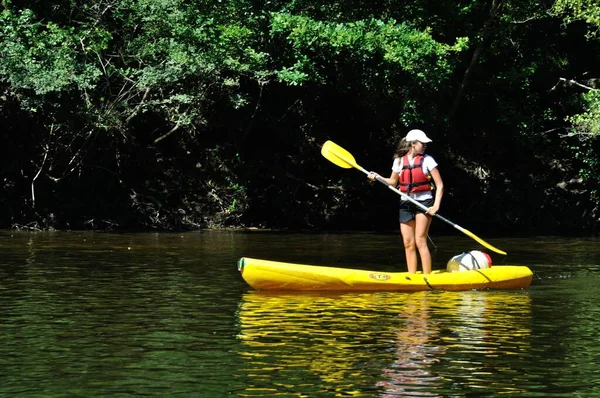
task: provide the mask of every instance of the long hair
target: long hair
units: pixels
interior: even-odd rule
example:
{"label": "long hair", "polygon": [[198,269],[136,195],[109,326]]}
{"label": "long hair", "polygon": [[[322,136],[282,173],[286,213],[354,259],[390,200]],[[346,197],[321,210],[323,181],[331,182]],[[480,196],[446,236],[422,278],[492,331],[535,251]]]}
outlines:
{"label": "long hair", "polygon": [[401,158],[405,156],[409,151],[411,147],[411,142],[409,142],[404,138],[402,138],[399,142],[394,153],[394,158]]}

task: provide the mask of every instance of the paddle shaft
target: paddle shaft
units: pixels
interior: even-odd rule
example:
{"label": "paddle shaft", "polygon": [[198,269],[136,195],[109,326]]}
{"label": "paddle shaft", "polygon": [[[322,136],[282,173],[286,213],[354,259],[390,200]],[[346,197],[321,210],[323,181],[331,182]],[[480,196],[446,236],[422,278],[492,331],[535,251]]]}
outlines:
{"label": "paddle shaft", "polygon": [[[381,179],[381,177],[377,175],[376,180],[397,194],[404,198],[408,200],[426,212],[428,211],[428,207],[427,207],[418,201],[403,193],[398,189],[390,185]],[[458,230],[470,236],[467,230],[440,215],[436,213],[434,216],[439,218],[441,220],[452,226]],[[359,166],[362,172],[368,175],[370,173],[363,168]]]}
{"label": "paddle shaft", "polygon": [[[331,141],[324,142],[324,144],[321,151],[322,155],[333,163],[343,168],[356,168],[367,175],[370,173],[359,165],[356,162],[353,156],[343,148]],[[440,219],[466,235],[470,237],[485,247],[500,254],[507,255],[507,253],[493,246],[466,229],[452,222],[436,213],[434,216]],[[427,213],[428,208],[419,202],[392,186],[383,181],[381,177],[377,175],[376,180],[404,198],[410,201]]]}

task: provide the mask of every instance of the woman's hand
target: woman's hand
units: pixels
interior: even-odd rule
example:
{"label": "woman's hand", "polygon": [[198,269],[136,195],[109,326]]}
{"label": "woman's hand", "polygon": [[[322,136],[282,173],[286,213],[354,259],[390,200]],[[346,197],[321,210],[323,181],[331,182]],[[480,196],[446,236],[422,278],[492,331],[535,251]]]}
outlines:
{"label": "woman's hand", "polygon": [[426,214],[427,214],[433,217],[438,212],[439,208],[439,206],[433,205],[427,209]]}
{"label": "woman's hand", "polygon": [[378,174],[374,172],[370,171],[372,172],[369,172],[367,176],[369,180],[373,181],[377,181],[376,180],[378,176]]}

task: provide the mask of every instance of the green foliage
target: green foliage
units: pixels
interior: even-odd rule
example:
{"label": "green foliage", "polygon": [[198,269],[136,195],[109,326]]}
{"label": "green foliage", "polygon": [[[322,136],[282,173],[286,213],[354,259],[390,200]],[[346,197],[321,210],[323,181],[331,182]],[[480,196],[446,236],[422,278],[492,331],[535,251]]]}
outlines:
{"label": "green foliage", "polygon": [[71,27],[63,28],[51,22],[46,23],[40,22],[30,10],[15,12],[4,10],[0,15],[0,60],[0,77],[8,83],[14,93],[24,90],[31,90],[37,95],[60,92],[64,90],[87,90],[94,87],[100,74],[99,68],[87,60],[88,51],[106,48],[110,34],[102,30],[94,29],[85,32]]}
{"label": "green foliage", "polygon": [[[240,79],[245,77],[259,81],[265,80],[270,74],[264,69],[269,55],[257,50],[254,46],[259,38],[251,28],[236,20],[226,21],[217,13],[199,13],[195,5],[180,0],[146,1],[123,1],[115,12],[123,24],[122,41],[115,44],[123,48],[119,51],[128,54],[126,59],[114,60],[116,75],[111,79],[124,81],[123,85],[129,94],[126,98],[144,98],[136,112],[140,114],[151,112],[178,126],[192,131],[206,123],[206,114],[212,103],[222,97],[228,98],[235,108],[243,107],[246,102],[238,92]],[[129,108],[128,102],[118,105]],[[124,82],[132,82],[130,87]]]}
{"label": "green foliage", "polygon": [[557,14],[563,17],[566,22],[569,23],[580,20],[584,21],[590,25],[589,37],[596,37],[600,32],[600,6],[596,0],[557,0],[554,4],[552,11]]}
{"label": "green foliage", "polygon": [[[391,1],[239,0],[128,0],[76,2],[68,1],[44,2],[35,0],[19,7],[5,0],[0,19],[0,108],[7,142],[22,140],[6,150],[5,188],[15,194],[11,203],[26,203],[34,184],[40,207],[51,209],[63,206],[63,213],[99,213],[95,206],[113,211],[108,203],[116,202],[121,214],[134,213],[138,224],[152,226],[236,225],[245,220],[278,224],[326,225],[331,220],[356,220],[347,214],[360,213],[367,200],[361,180],[336,174],[318,155],[319,144],[329,138],[361,151],[360,160],[374,167],[389,167],[388,156],[397,138],[414,125],[425,129],[435,137],[433,149],[461,206],[466,203],[458,192],[493,192],[496,216],[503,220],[516,199],[504,190],[505,182],[525,168],[538,180],[514,179],[514,192],[534,195],[556,186],[552,178],[570,181],[581,175],[587,179],[587,193],[598,192],[594,172],[598,165],[598,97],[593,92],[579,99],[580,86],[557,85],[557,78],[594,81],[598,61],[598,40],[584,40],[585,28],[598,28],[598,9],[588,0],[503,1],[497,15],[490,12],[490,1]],[[556,132],[563,130],[565,119],[572,127],[573,152],[560,151],[564,144]],[[487,198],[474,196],[464,214],[482,214]],[[471,187],[473,169],[490,170]],[[550,199],[540,198],[538,209],[557,205]],[[519,223],[530,209],[508,221]],[[564,21],[586,21],[565,28]],[[466,160],[452,170],[452,159]],[[561,176],[550,167],[561,166]],[[99,195],[88,192],[98,185]],[[553,3],[555,15],[546,13]],[[80,206],[67,206],[65,198]]]}
{"label": "green foliage", "polygon": [[[594,182],[598,182],[598,172],[600,169],[600,152],[598,152],[598,145],[600,142],[600,90],[593,90],[583,95],[586,111],[582,113],[567,117],[567,121],[570,123],[571,127],[569,136],[576,137],[576,143],[572,148],[575,154],[576,158],[580,160],[583,165],[579,175],[587,181]],[[596,192],[600,189],[596,188]]]}
{"label": "green foliage", "polygon": [[586,112],[567,117],[567,121],[571,123],[573,131],[573,134],[580,136],[584,139],[597,139],[600,133],[600,90],[592,90],[587,93],[583,94],[583,100],[586,108]]}
{"label": "green foliage", "polygon": [[286,13],[272,13],[271,34],[282,39],[291,46],[290,55],[293,65],[282,68],[277,72],[280,79],[294,85],[309,80],[324,82],[329,78],[322,69],[329,63],[335,63],[337,72],[345,72],[340,66],[344,64],[359,65],[365,68],[372,68],[371,76],[379,73],[391,75],[400,73],[411,78],[420,87],[430,87],[444,81],[452,70],[449,55],[453,52],[463,51],[467,46],[468,38],[458,38],[455,45],[447,45],[434,40],[429,31],[419,31],[408,24],[390,20],[386,22],[374,18],[354,22],[338,23],[319,21],[305,16]]}

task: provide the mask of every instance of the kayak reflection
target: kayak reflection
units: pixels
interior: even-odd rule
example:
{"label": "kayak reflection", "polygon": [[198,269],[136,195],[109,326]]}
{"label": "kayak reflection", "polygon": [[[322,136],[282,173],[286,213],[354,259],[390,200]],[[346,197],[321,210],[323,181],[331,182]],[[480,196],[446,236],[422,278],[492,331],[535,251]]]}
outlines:
{"label": "kayak reflection", "polygon": [[[397,397],[410,395],[433,396],[445,396],[458,388],[476,391],[487,386],[497,372],[510,371],[509,367],[503,367],[502,356],[507,355],[522,355],[530,350],[531,318],[531,302],[529,294],[496,291],[470,292],[446,292],[416,293],[409,296],[402,311],[398,315],[401,323],[397,335],[395,360],[383,370],[382,379],[377,385],[386,388],[381,397]],[[496,391],[514,392],[513,385],[495,385]]]}
{"label": "kayak reflection", "polygon": [[[510,352],[521,352],[529,343],[531,308],[529,294],[499,291],[477,291],[453,292],[441,291],[406,293],[381,292],[371,293],[290,293],[249,291],[242,297],[237,315],[240,345],[239,355],[244,358],[245,368],[243,374],[245,389],[239,396],[314,395],[321,393],[360,396],[448,395],[458,383],[473,389],[486,384],[486,375],[498,370],[494,359]],[[374,386],[373,379],[379,380]]]}

